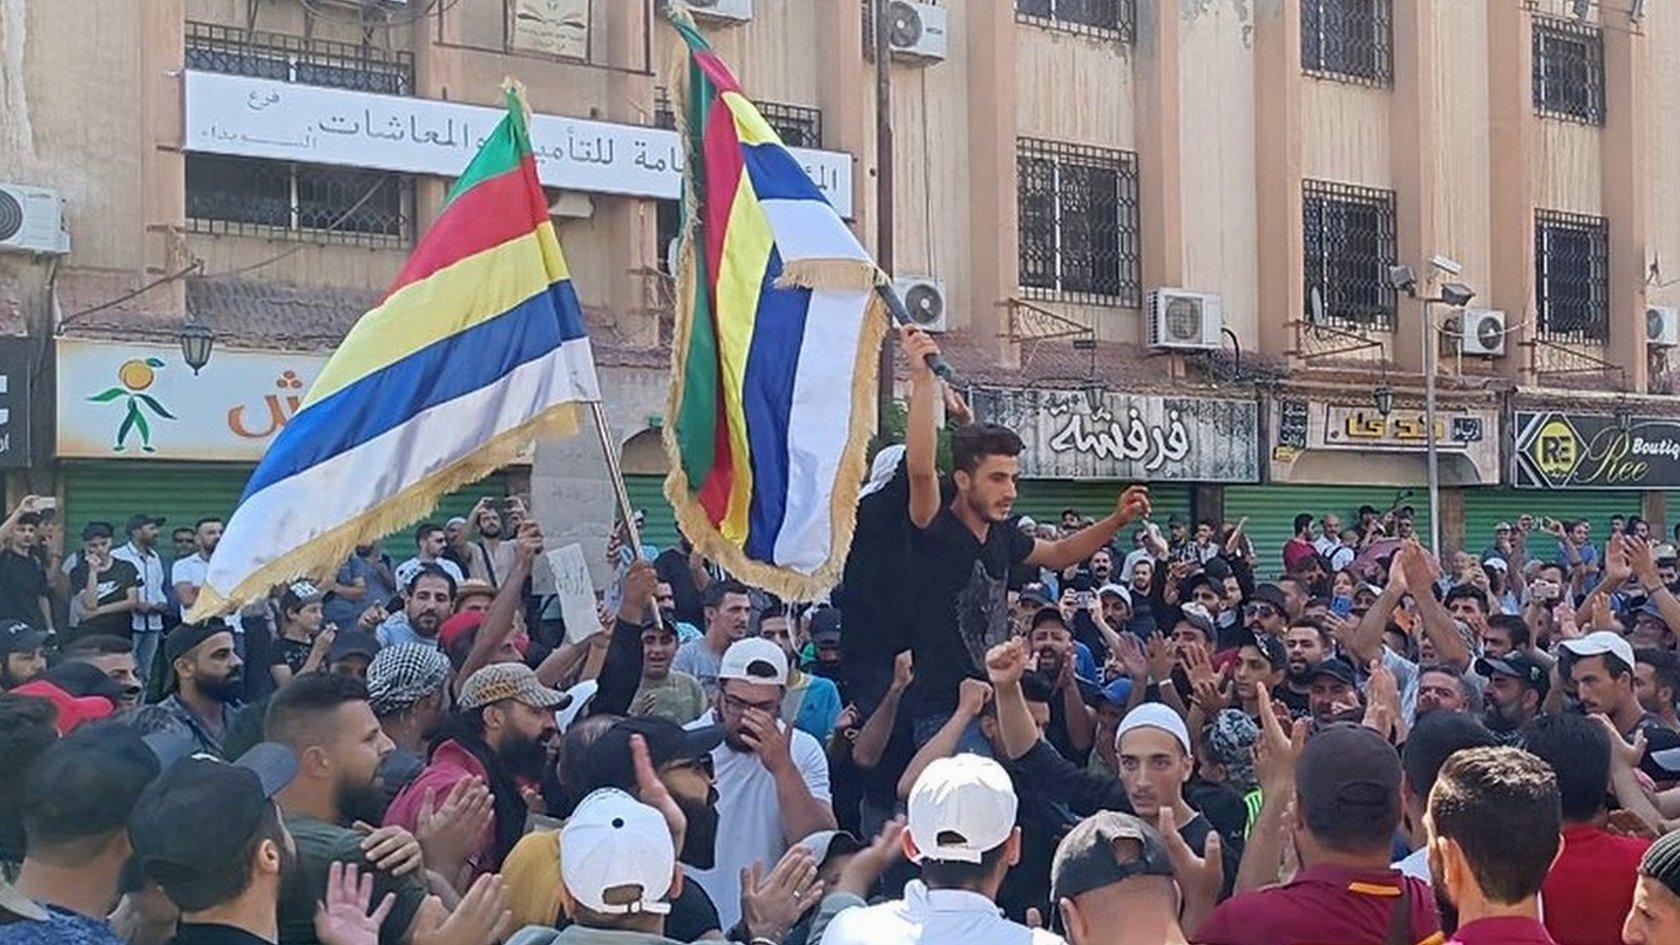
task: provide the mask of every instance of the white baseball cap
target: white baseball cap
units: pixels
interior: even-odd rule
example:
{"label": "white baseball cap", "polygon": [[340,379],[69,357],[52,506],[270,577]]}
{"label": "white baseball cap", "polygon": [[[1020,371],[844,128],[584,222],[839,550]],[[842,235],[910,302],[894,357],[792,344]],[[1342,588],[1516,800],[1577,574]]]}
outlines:
{"label": "white baseball cap", "polygon": [[1187,755],[1193,754],[1188,730],[1182,718],[1163,703],[1141,703],[1124,717],[1117,728],[1116,748],[1127,733],[1137,728],[1152,727],[1165,731],[1175,737]]}
{"label": "white baseball cap", "polygon": [[1129,606],[1132,604],[1132,598],[1130,590],[1122,585],[1114,583],[1109,583],[1101,586],[1098,590],[1099,599],[1102,595],[1111,594],[1118,597]]}
{"label": "white baseball cap", "polygon": [[568,894],[583,906],[599,914],[669,913],[671,906],[664,900],[672,884],[676,860],[673,840],[662,814],[618,789],[602,788],[585,797],[561,830],[559,843],[562,880]]}
{"label": "white baseball cap", "polygon": [[717,676],[717,680],[737,679],[749,682],[785,686],[788,678],[788,665],[786,656],[779,645],[761,637],[746,637],[731,644],[723,656]]}
{"label": "white baseball cap", "polygon": [[931,762],[917,779],[907,799],[907,828],[918,852],[917,861],[980,863],[983,855],[1006,841],[1016,825],[1017,798],[1010,777],[997,762],[976,754],[964,753]]}
{"label": "white baseball cap", "polygon": [[555,713],[557,730],[563,733],[584,715],[598,691],[599,685],[598,680],[584,680],[571,687],[565,693],[569,700]]}
{"label": "white baseball cap", "polygon": [[1629,668],[1635,666],[1636,660],[1632,645],[1624,638],[1613,631],[1594,631],[1580,638],[1564,640],[1560,645],[1574,655],[1580,657],[1587,657],[1606,654],[1613,654],[1623,661]]}

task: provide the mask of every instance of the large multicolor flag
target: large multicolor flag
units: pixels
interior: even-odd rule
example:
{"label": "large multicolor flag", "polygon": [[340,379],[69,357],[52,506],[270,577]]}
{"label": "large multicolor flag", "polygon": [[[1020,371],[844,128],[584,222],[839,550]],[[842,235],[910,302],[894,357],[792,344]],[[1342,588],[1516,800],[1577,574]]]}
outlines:
{"label": "large multicolor flag", "polygon": [[678,113],[686,147],[683,246],[679,261],[676,328],[665,440],[672,467],[665,488],[684,533],[701,551],[744,580],[791,599],[819,597],[836,583],[851,542],[868,441],[874,430],[877,358],[888,320],[874,289],[884,276],[684,12],[674,8],[670,17],[690,49],[684,81],[679,82]]}
{"label": "large multicolor flag", "polygon": [[515,460],[535,436],[576,432],[578,403],[599,399],[599,386],[581,312],[537,176],[522,96],[510,85],[507,112],[451,190],[443,208],[380,303],[361,317],[330,359],[293,418],[275,439],[252,476],[215,552],[193,618],[226,611],[298,576],[331,574],[358,545],[421,518],[447,493]]}

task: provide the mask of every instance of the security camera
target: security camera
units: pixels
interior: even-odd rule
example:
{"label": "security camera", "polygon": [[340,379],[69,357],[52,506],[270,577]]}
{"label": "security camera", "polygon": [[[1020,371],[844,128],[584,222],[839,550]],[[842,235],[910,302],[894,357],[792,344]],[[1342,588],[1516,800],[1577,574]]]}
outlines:
{"label": "security camera", "polygon": [[1417,277],[1411,267],[1403,265],[1388,266],[1388,279],[1391,286],[1399,291],[1410,293],[1415,291],[1417,284]]}
{"label": "security camera", "polygon": [[1462,274],[1463,268],[1457,261],[1443,255],[1436,254],[1430,258],[1430,264],[1436,269],[1454,276]]}
{"label": "security camera", "polygon": [[1453,307],[1464,307],[1474,298],[1476,293],[1467,286],[1460,283],[1447,283],[1441,286],[1441,300],[1447,305]]}

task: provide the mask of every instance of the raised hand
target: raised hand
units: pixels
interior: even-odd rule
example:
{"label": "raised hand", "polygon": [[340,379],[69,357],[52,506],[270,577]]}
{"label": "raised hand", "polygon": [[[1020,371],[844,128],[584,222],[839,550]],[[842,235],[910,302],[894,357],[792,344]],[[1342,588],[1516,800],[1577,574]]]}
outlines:
{"label": "raised hand", "polygon": [[516,561],[528,567],[544,550],[544,538],[537,522],[526,520],[519,526],[515,543]]}
{"label": "raised hand", "polygon": [[810,849],[796,844],[786,852],[769,875],[761,878],[762,864],[757,862],[740,873],[742,920],[753,940],[781,941],[806,912],[821,900],[822,885],[817,879],[818,866]]}
{"label": "raised hand", "polygon": [[640,623],[649,618],[653,609],[658,583],[658,574],[653,564],[638,560],[631,564],[624,576],[620,607],[618,617],[630,623]]}
{"label": "raised hand", "polygon": [[1145,651],[1143,645],[1135,635],[1130,633],[1120,633],[1115,653],[1127,676],[1137,683],[1147,682],[1150,670],[1149,656]]}
{"label": "raised hand", "polygon": [[890,685],[893,690],[901,694],[907,690],[914,680],[914,667],[913,656],[911,650],[906,650],[895,657],[893,669],[893,675]]}
{"label": "raised hand", "polygon": [[437,945],[484,945],[502,940],[511,929],[514,917],[508,906],[508,894],[500,874],[485,874],[479,877],[445,920],[428,938],[428,942]]}
{"label": "raised hand", "polygon": [[1294,790],[1297,761],[1305,743],[1310,723],[1307,719],[1298,720],[1286,731],[1275,710],[1265,683],[1256,683],[1256,698],[1261,729],[1254,747],[1255,770],[1264,792],[1282,797],[1291,795]]}
{"label": "raised hand", "polygon": [[963,679],[959,686],[958,711],[970,717],[978,717],[983,711],[986,705],[993,698],[993,689],[988,683],[973,679]]}
{"label": "raised hand", "polygon": [[1607,736],[1611,750],[1611,769],[1636,770],[1645,754],[1648,741],[1643,730],[1636,731],[1633,741],[1629,742],[1616,728],[1613,722],[1604,714],[1595,713],[1589,717],[1597,721]]}
{"label": "raised hand", "polygon": [[878,879],[904,855],[902,837],[905,827],[905,818],[901,815],[886,822],[881,831],[869,846],[852,859],[842,870],[834,889],[850,892],[859,897],[867,899]]}
{"label": "raised hand", "polygon": [[[1015,637],[996,645],[988,650],[985,660],[988,677],[994,685],[1018,683],[1032,662],[1032,653],[1025,638]],[[988,686],[987,697],[991,692]]]}
{"label": "raised hand", "polygon": [[424,854],[425,861],[446,875],[463,863],[480,847],[493,818],[493,799],[487,787],[479,779],[469,777],[455,783],[441,803],[437,805],[434,792],[430,787],[424,792],[416,824],[416,837]]}
{"label": "raised hand", "polygon": [[1132,522],[1150,515],[1152,508],[1147,486],[1133,485],[1122,492],[1116,503],[1116,510],[1122,527]]}
{"label": "raised hand", "polygon": [[921,329],[909,326],[900,326],[900,344],[908,363],[913,377],[932,377],[932,371],[927,364],[928,356],[939,355],[939,347],[929,334]]}
{"label": "raised hand", "polygon": [[1158,829],[1164,841],[1174,872],[1174,876],[1186,901],[1182,911],[1188,915],[1206,915],[1217,903],[1224,884],[1224,874],[1221,841],[1217,831],[1209,831],[1204,842],[1204,849],[1199,856],[1192,850],[1179,832],[1176,813],[1171,805],[1162,805],[1159,811]]}
{"label": "raised hand", "polygon": [[1662,583],[1651,544],[1636,537],[1629,536],[1624,540],[1629,562],[1634,576],[1644,588],[1658,588]]}
{"label": "raised hand", "polygon": [[372,913],[368,912],[374,887],[374,872],[360,873],[357,864],[334,861],[330,864],[324,900],[318,902],[314,920],[315,934],[321,945],[377,945],[381,925],[395,904],[395,893],[387,893]]}
{"label": "raised hand", "polygon": [[1173,647],[1165,636],[1157,632],[1148,638],[1147,655],[1149,667],[1149,677],[1158,683],[1171,678],[1175,660],[1175,653]]}

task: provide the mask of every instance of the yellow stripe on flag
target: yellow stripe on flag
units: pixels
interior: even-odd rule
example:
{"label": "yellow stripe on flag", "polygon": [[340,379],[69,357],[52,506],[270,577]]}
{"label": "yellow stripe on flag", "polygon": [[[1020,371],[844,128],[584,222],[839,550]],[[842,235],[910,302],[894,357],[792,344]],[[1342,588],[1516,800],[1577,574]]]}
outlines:
{"label": "yellow stripe on flag", "polygon": [[718,530],[731,542],[745,542],[748,530],[748,516],[753,482],[743,402],[744,381],[763,281],[773,246],[773,237],[752,189],[748,174],[742,173],[731,210],[717,283],[719,352],[722,374],[722,391],[729,435],[733,479],[728,508]]}
{"label": "yellow stripe on flag", "polygon": [[531,232],[465,258],[417,282],[404,286],[359,320],[311,388],[301,406],[306,407],[441,340],[492,319],[548,288],[552,282],[569,277],[552,224],[546,221]]}
{"label": "yellow stripe on flag", "polygon": [[742,144],[750,146],[779,143],[779,137],[748,99],[736,92],[728,91],[721,94],[722,98],[729,108],[734,118],[737,134]]}

